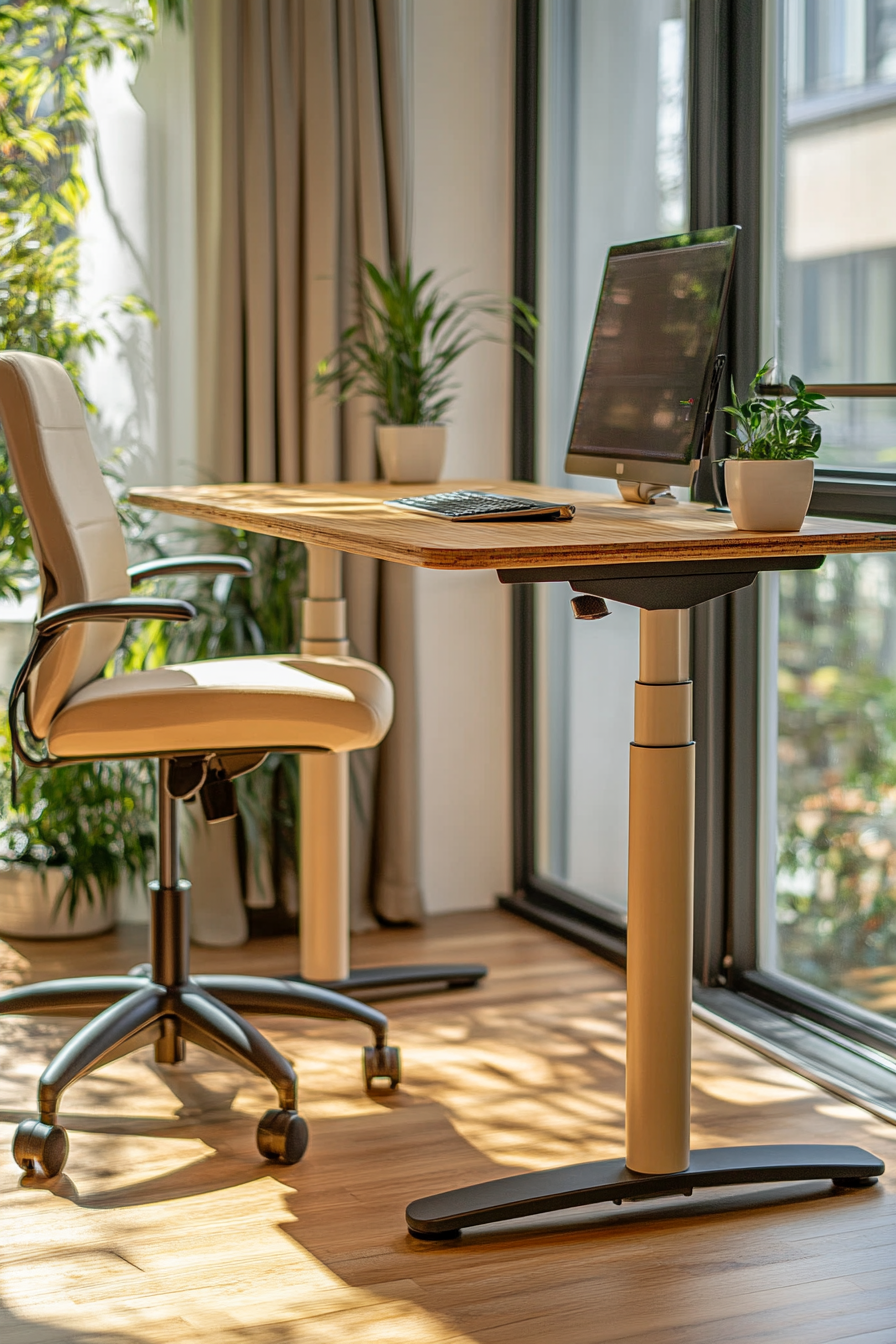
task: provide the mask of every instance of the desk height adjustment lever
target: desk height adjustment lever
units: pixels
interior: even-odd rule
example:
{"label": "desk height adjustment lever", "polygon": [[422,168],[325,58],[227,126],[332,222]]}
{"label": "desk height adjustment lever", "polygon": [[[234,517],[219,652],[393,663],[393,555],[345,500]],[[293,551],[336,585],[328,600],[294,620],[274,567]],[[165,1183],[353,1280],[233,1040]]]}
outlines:
{"label": "desk height adjustment lever", "polygon": [[595,620],[611,615],[605,600],[598,596],[586,594],[573,597],[570,601],[574,617],[580,620]]}

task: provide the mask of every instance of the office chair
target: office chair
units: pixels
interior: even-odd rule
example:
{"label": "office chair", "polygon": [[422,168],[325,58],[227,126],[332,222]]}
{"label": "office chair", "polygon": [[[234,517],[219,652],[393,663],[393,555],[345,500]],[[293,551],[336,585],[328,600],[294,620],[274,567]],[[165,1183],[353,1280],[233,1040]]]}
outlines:
{"label": "office chair", "polygon": [[279,1102],[258,1124],[257,1143],[261,1156],[283,1165],[298,1162],[307,1145],[307,1126],[297,1110],[297,1078],[292,1066],[239,1011],[360,1021],[374,1031],[375,1045],[364,1048],[365,1078],[399,1083],[399,1052],[387,1044],[387,1019],[375,1008],[322,987],[253,976],[189,975],[189,884],[178,876],[178,802],[199,797],[209,821],[236,815],[233,779],[260,766],[269,752],[343,752],[377,745],[391,725],[392,685],[381,669],[355,658],[282,654],[209,660],[114,676],[100,677],[131,619],[190,620],[196,609],[183,600],[128,596],[132,585],[155,575],[252,572],[244,560],[223,556],[177,557],[128,567],[124,541],[114,505],[98,467],[76,390],[61,364],[35,354],[8,352],[0,355],[0,413],[12,467],[30,527],[41,579],[41,609],[29,651],[10,693],[9,718],[14,756],[39,770],[75,762],[141,757],[158,759],[158,881],[151,883],[150,962],[127,975],[88,977],[21,986],[0,996],[0,1013],[94,1016],[46,1067],[38,1087],[39,1120],[26,1119],[16,1128],[12,1152],[20,1168],[56,1175],[67,1161],[68,1139],[57,1118],[62,1090],[102,1065],[152,1041],[158,1063],[177,1064],[190,1040],[271,1080]]}

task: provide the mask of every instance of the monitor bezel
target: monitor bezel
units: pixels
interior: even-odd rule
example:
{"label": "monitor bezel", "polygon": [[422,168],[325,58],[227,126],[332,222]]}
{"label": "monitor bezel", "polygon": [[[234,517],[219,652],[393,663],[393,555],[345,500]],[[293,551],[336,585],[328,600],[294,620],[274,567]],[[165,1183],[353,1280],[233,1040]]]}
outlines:
{"label": "monitor bezel", "polygon": [[594,330],[610,262],[615,257],[683,248],[721,242],[730,242],[732,247],[731,258],[722,293],[720,310],[723,315],[730,291],[740,225],[728,225],[614,245],[608,251],[589,335],[564,467],[567,474],[609,478],[621,481],[656,483],[688,487],[698,469],[702,454],[703,439],[702,428],[712,376],[712,370],[718,347],[718,336],[707,367],[694,424],[701,427],[693,457],[684,462],[646,455],[637,458],[615,454],[610,450],[584,453],[573,449],[572,442],[593,342]]}

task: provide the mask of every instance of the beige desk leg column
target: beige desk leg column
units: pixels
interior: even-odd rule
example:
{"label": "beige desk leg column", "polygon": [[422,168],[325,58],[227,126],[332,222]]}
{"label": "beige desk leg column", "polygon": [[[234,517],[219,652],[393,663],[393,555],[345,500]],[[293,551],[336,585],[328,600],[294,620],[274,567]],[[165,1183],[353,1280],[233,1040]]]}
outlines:
{"label": "beige desk leg column", "polygon": [[683,610],[641,611],[640,676],[635,689],[635,735],[631,746],[627,980],[626,1157],[627,1168],[642,1173],[673,1173],[689,1165],[691,999],[693,942],[694,746],[692,739],[692,687],[689,674],[689,613]]}
{"label": "beige desk leg column", "polygon": [[[300,904],[301,938],[300,967],[303,978],[316,981],[342,980],[349,975],[349,758],[347,753],[329,754],[303,753],[300,766]],[[301,653],[347,655],[346,604],[342,594],[342,552],[308,545],[308,596],[304,601]]]}

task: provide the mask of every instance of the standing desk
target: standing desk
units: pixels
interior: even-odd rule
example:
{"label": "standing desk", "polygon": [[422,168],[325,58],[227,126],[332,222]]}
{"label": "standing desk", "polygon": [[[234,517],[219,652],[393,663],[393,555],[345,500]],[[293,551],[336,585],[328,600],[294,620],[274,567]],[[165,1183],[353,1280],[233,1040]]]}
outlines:
{"label": "standing desk", "polygon": [[[779,1181],[830,1179],[841,1188],[873,1185],[884,1163],[861,1148],[837,1145],[773,1145],[690,1150],[690,1057],[692,976],[695,746],[692,737],[692,684],[689,679],[689,612],[697,604],[753,584],[759,571],[818,568],[827,554],[896,550],[896,527],[809,517],[799,534],[737,532],[730,517],[691,503],[668,507],[630,505],[609,496],[508,481],[462,481],[417,488],[377,483],[314,486],[240,485],[136,489],[130,499],[141,506],[301,541],[310,547],[312,579],[327,553],[346,552],[437,570],[496,570],[502,583],[565,582],[586,598],[611,598],[640,608],[640,655],[630,767],[625,1156],[504,1178],[416,1200],[407,1209],[408,1230],[421,1239],[453,1238],[466,1227],[604,1201],[692,1193],[694,1188]],[[576,503],[576,515],[568,522],[457,523],[390,509],[382,503],[391,496],[471,487]],[[328,601],[338,600],[332,567],[327,571]]]}

